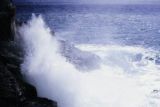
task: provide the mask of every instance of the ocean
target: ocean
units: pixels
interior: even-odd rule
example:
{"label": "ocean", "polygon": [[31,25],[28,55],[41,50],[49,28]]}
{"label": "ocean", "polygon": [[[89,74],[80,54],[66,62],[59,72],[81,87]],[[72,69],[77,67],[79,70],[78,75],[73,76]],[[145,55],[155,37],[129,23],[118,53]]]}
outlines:
{"label": "ocean", "polygon": [[17,14],[16,18],[21,21],[25,22],[22,26],[17,28],[17,32],[19,32],[23,47],[24,47],[25,55],[24,61],[21,67],[23,75],[26,77],[27,81],[34,85],[37,89],[39,96],[45,97],[54,100],[58,102],[59,107],[136,107],[160,107],[160,51],[160,5],[94,5],[56,4],[54,5],[21,5],[17,6]]}

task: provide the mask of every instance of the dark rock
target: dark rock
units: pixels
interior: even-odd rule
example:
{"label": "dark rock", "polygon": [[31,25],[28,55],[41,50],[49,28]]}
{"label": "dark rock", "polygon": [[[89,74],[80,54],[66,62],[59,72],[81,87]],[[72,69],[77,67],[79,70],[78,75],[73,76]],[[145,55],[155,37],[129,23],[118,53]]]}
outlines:
{"label": "dark rock", "polygon": [[20,46],[14,41],[12,41],[14,38],[14,22],[15,22],[14,18],[15,12],[15,8],[9,0],[1,0],[0,3],[0,107],[57,107],[57,103],[53,101],[43,98],[39,98],[37,95],[37,93],[36,88],[26,82],[25,81],[25,80],[21,73],[21,69],[20,66],[23,61],[23,53]]}
{"label": "dark rock", "polygon": [[3,63],[4,62],[0,62],[0,99],[4,99],[3,100],[11,101],[9,100],[17,102],[20,98],[22,94],[21,94],[22,92],[20,87],[15,77],[16,76],[12,76],[14,75],[9,71],[8,70]]}
{"label": "dark rock", "polygon": [[57,107],[57,103],[47,99],[43,98],[39,98],[35,99],[27,100],[28,101],[24,102],[23,107]]}
{"label": "dark rock", "polygon": [[9,0],[1,0],[0,3],[0,41],[6,41],[13,40],[14,36],[14,22],[15,8]]}

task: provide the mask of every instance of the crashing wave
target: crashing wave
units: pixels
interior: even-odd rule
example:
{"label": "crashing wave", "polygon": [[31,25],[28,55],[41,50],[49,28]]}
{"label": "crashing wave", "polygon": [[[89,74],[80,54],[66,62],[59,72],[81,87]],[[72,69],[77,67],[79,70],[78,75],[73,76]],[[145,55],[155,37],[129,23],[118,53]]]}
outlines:
{"label": "crashing wave", "polygon": [[[42,16],[33,16],[31,20],[26,24],[19,28],[19,31],[22,36],[23,44],[25,48],[25,59],[22,65],[22,69],[24,74],[27,78],[29,82],[36,86],[39,96],[46,97],[58,101],[59,107],[156,107],[160,106],[160,101],[159,103],[160,95],[160,81],[159,77],[160,75],[158,62],[158,54],[155,50],[146,49],[142,47],[122,46],[113,46],[111,45],[105,46],[84,44],[75,46],[64,41],[64,42],[57,40],[57,38],[51,34],[51,30],[47,27],[43,20]],[[82,70],[92,70],[89,72],[82,72]],[[80,67],[84,67],[84,69],[80,69]]]}

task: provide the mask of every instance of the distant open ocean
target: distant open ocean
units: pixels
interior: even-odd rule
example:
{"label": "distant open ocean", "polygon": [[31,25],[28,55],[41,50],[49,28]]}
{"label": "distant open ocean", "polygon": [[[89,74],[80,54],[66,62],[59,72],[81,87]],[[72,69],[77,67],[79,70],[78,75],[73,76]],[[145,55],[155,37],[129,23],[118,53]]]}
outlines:
{"label": "distant open ocean", "polygon": [[[29,81],[37,87],[39,95],[45,97],[58,101],[59,107],[160,107],[160,31],[160,5],[74,5],[70,4],[66,5],[59,4],[57,5],[17,5],[17,19],[28,23],[20,28],[20,32],[26,46],[26,56],[22,69],[24,69],[27,78],[33,78]],[[54,31],[55,35],[50,34]]]}

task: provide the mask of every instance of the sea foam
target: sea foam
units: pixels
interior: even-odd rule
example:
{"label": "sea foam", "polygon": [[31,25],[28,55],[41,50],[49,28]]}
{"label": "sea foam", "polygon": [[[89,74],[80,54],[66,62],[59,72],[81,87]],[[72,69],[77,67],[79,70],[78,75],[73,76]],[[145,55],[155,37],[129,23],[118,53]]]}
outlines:
{"label": "sea foam", "polygon": [[51,31],[44,22],[42,17],[33,15],[31,20],[18,29],[22,39],[22,43],[25,51],[25,56],[24,61],[21,68],[25,77],[26,77],[27,81],[34,85],[37,89],[39,96],[48,98],[57,101],[59,107],[159,107],[160,105],[159,98],[160,100],[160,82],[159,75],[160,77],[159,66],[155,63],[155,59],[158,53],[153,50],[142,48],[144,47],[124,46],[116,45],[112,46],[110,45],[106,46],[102,45],[93,45],[89,44],[77,45],[75,47],[83,52],[87,51],[98,56],[100,59],[100,67],[91,71],[85,72],[79,70],[62,55],[60,51],[61,50],[60,43],[55,36],[51,34]]}

